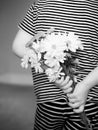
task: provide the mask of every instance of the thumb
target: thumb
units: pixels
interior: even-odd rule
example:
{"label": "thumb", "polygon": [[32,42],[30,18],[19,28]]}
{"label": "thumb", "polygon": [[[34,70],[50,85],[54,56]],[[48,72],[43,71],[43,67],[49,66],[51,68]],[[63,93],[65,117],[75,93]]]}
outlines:
{"label": "thumb", "polygon": [[61,78],[56,80],[55,82],[56,84],[60,84],[64,81],[64,77],[62,76]]}
{"label": "thumb", "polygon": [[72,93],[68,93],[67,96],[69,98],[75,98],[75,95]]}
{"label": "thumb", "polygon": [[79,108],[73,109],[74,112],[79,113],[83,112],[84,108],[84,104],[82,104]]}

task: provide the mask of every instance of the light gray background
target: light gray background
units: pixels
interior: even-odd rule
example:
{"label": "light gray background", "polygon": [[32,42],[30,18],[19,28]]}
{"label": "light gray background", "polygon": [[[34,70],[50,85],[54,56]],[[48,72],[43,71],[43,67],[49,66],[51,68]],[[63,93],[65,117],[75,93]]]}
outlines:
{"label": "light gray background", "polygon": [[[16,34],[18,30],[18,28],[17,26],[19,22],[22,19],[31,3],[33,3],[33,0],[0,0],[0,81],[3,82],[14,82],[16,83],[17,81],[21,83],[23,83],[23,81],[22,80],[25,79],[24,82],[28,84],[29,83],[31,83],[31,76],[30,69],[26,70],[21,68],[20,63],[21,63],[20,59],[19,59],[13,54],[12,49],[12,43]],[[26,80],[27,78],[28,76],[28,80]],[[18,80],[15,80],[16,79]],[[21,78],[21,81],[20,80]]]}

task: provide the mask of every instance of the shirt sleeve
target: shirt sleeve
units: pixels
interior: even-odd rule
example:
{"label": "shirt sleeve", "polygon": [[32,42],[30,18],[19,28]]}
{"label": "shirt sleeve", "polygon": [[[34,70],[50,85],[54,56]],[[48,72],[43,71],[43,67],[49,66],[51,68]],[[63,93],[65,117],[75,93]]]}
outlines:
{"label": "shirt sleeve", "polygon": [[22,29],[28,33],[34,36],[35,30],[35,25],[34,25],[36,18],[36,14],[37,10],[35,6],[35,4],[31,4],[33,5],[30,5],[29,9],[27,10],[26,14],[22,20],[18,25],[19,28]]}

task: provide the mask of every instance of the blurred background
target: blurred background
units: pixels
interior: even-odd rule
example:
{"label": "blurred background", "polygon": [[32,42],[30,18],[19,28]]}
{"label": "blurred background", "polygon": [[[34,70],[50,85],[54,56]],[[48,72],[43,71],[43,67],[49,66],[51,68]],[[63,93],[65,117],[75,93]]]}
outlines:
{"label": "blurred background", "polygon": [[8,0],[0,0],[0,130],[32,130],[34,118],[35,111],[36,105],[35,100],[36,102],[35,96],[33,92],[33,84],[32,79],[31,72],[30,68],[26,70],[22,68],[21,67],[20,65],[21,61],[13,54],[12,49],[12,43],[16,34],[18,30],[18,28],[17,26],[19,22],[24,16],[28,8],[33,1],[33,0]]}

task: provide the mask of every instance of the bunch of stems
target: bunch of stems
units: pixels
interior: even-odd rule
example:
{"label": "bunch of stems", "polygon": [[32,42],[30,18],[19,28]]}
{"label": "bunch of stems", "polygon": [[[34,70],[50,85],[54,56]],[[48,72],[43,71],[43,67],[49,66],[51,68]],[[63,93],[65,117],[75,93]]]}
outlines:
{"label": "bunch of stems", "polygon": [[[93,130],[92,127],[92,123],[91,125],[90,121],[86,115],[85,111],[84,110],[80,113],[79,114],[81,119],[85,126],[86,130]],[[75,83],[73,79],[73,84],[72,89],[73,87],[72,93],[74,91],[76,83]]]}
{"label": "bunch of stems", "polygon": [[[75,75],[79,75],[77,74],[76,73],[74,68],[74,72],[72,67],[73,65],[75,69],[77,65],[77,61],[76,63],[74,62],[72,62],[72,59],[69,58],[64,64],[61,64],[61,65],[63,69],[64,74],[65,72],[65,76],[69,76],[72,81],[73,79],[72,89],[73,87],[72,92],[73,92],[77,83],[75,82],[74,77]],[[90,121],[86,115],[85,111],[84,110],[80,113],[79,114],[81,119],[85,126],[86,130],[93,130],[92,127],[91,123],[90,122]],[[67,97],[67,102],[69,102],[68,99]],[[73,60],[73,61],[74,61],[75,60]]]}

